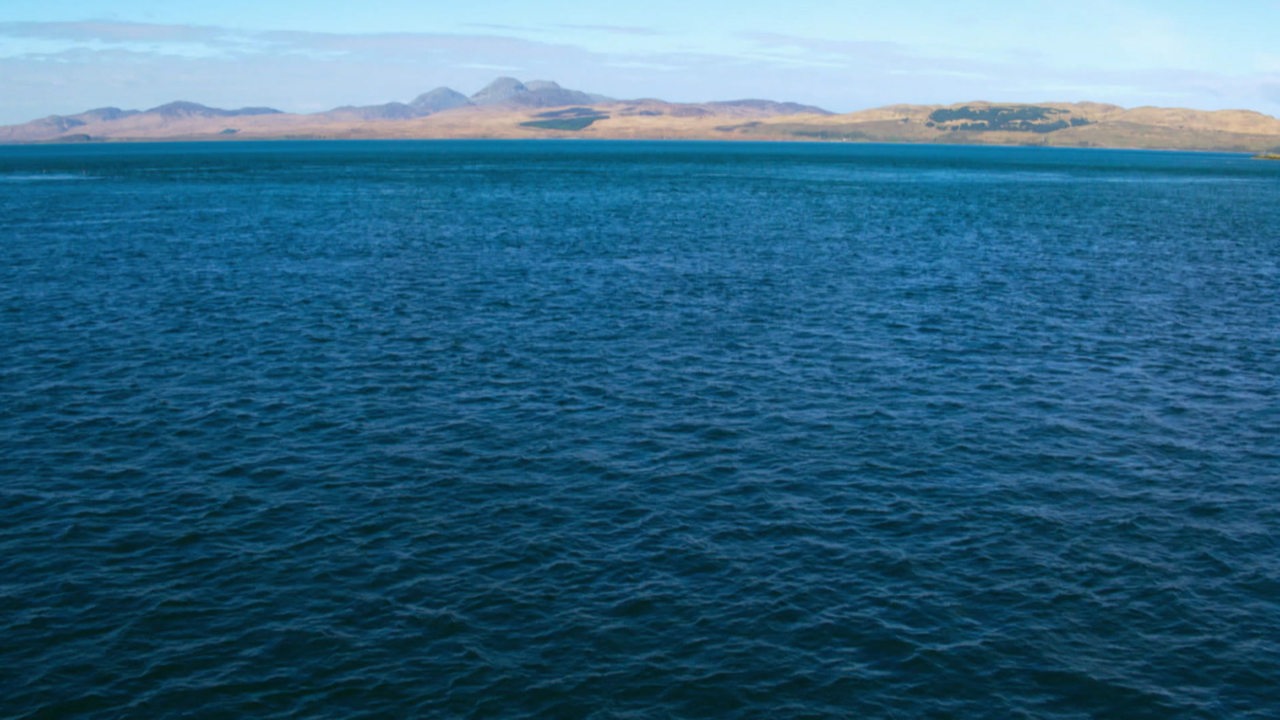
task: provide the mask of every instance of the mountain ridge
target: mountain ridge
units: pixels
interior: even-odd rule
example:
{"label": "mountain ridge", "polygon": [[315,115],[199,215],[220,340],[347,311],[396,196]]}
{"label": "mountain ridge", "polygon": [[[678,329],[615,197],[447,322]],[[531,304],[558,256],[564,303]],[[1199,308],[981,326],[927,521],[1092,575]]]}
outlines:
{"label": "mountain ridge", "polygon": [[899,104],[840,114],[798,103],[758,99],[679,103],[649,98],[628,101],[566,88],[552,81],[499,77],[469,96],[447,87],[437,87],[406,102],[341,107],[310,114],[289,113],[265,106],[227,110],[179,100],[142,111],[103,107],[71,115],[53,115],[16,125],[0,126],[0,143],[313,138],[317,139],[398,138],[539,138],[780,140],[1029,145],[1280,152],[1280,119],[1250,110],[1207,111],[1183,108],[1124,107],[1096,102],[1011,103],[978,101],[940,105]]}

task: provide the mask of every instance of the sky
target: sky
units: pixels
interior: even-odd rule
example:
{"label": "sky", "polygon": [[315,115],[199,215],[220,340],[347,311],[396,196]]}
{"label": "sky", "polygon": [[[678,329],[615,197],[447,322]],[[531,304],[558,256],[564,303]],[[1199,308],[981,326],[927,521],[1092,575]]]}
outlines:
{"label": "sky", "polygon": [[140,110],[181,99],[219,107],[268,106],[291,112],[317,112],[338,106],[404,102],[441,85],[470,95],[498,76],[557,81],[565,87],[622,98],[654,97],[681,102],[759,98],[807,103],[840,113],[897,103],[1084,101],[1215,109],[1242,108],[1280,116],[1280,0],[1052,0],[949,0],[730,2],[723,0],[648,0],[620,3],[598,0],[369,0],[365,2],[238,0],[193,3],[147,0],[0,0],[0,125],[106,106]]}

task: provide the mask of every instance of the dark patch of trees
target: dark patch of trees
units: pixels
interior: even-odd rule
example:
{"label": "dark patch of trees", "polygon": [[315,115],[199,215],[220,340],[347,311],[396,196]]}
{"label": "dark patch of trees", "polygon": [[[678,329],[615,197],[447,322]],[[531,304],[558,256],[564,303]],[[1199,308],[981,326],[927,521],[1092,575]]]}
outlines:
{"label": "dark patch of trees", "polygon": [[571,107],[563,109],[538,113],[534,117],[549,119],[572,118],[581,118],[592,117],[596,119],[608,117],[599,111],[588,107]]}
{"label": "dark patch of trees", "polygon": [[607,115],[595,115],[597,116],[557,118],[524,122],[519,124],[524,127],[564,131],[579,131],[588,127],[598,120],[607,118]]}
{"label": "dark patch of trees", "polygon": [[928,126],[933,127],[943,123],[952,123],[945,128],[952,131],[974,131],[978,132],[997,131],[1028,132],[1044,134],[1067,128],[1092,124],[1088,120],[1081,118],[1061,118],[1050,121],[1052,117],[1067,114],[1067,110],[1038,106],[996,106],[980,107],[964,106],[959,108],[944,108],[933,111],[929,116]]}
{"label": "dark patch of trees", "polygon": [[750,130],[763,124],[759,121],[749,121],[749,122],[733,125],[728,125],[716,126],[715,130],[722,132],[738,132]]}

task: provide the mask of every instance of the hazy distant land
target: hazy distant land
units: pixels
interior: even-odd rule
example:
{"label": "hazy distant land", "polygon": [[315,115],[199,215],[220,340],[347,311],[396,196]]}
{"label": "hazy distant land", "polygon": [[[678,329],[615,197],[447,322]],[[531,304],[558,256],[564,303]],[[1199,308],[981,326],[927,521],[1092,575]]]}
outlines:
{"label": "hazy distant land", "polygon": [[563,88],[553,82],[500,78],[469,97],[449,88],[437,88],[406,103],[341,107],[322,113],[294,114],[263,107],[223,110],[189,102],[174,102],[144,111],[100,108],[69,116],[55,115],[18,125],[0,126],[1,143],[258,139],[560,138],[631,139],[774,140],[980,144],[1237,151],[1266,154],[1280,152],[1280,119],[1249,110],[1208,111],[1147,107],[1128,109],[1109,104],[1048,102],[1035,104],[972,102],[949,105],[897,105],[839,115],[811,106],[766,100],[676,103],[655,99],[621,100]]}

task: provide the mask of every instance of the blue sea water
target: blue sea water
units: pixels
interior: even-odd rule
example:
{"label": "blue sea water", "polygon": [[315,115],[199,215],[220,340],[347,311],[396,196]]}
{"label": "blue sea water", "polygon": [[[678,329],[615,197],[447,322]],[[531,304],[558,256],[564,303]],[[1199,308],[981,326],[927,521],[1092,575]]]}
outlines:
{"label": "blue sea water", "polygon": [[687,718],[1275,718],[1280,702],[1280,165],[1227,154],[854,145],[560,142],[281,143],[0,147],[0,716],[19,718]]}

